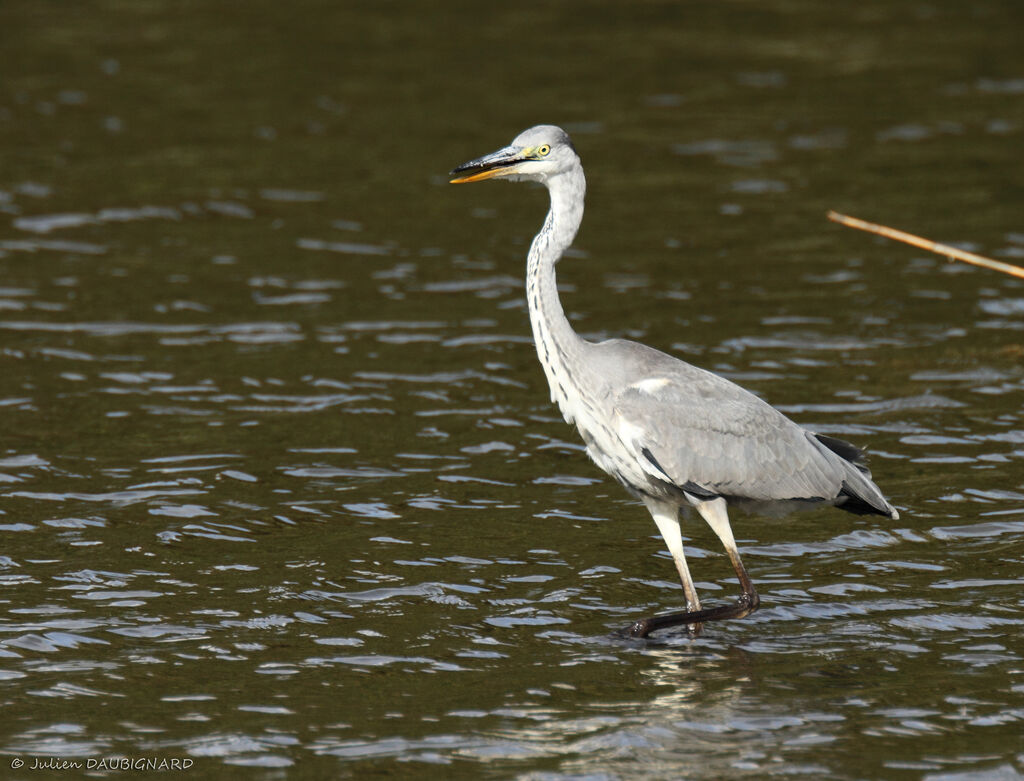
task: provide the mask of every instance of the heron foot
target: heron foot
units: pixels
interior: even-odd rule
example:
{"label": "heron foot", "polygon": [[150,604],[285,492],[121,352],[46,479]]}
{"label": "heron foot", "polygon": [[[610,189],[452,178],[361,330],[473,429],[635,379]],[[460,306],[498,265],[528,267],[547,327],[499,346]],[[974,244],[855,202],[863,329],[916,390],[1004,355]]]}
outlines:
{"label": "heron foot", "polygon": [[686,611],[649,617],[636,621],[623,632],[630,637],[644,638],[654,631],[684,624],[688,625],[692,634],[699,634],[699,625],[706,621],[742,618],[754,612],[759,607],[759,597],[756,592],[750,591],[742,594],[734,604],[693,611]]}

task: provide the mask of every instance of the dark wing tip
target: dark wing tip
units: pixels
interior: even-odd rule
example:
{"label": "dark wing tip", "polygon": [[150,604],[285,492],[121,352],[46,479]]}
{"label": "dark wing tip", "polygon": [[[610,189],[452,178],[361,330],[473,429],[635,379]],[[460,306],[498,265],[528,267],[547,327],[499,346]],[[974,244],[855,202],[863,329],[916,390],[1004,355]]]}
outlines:
{"label": "dark wing tip", "polygon": [[815,433],[813,435],[821,444],[840,457],[865,471],[867,460],[864,451],[852,444],[846,441],[824,435]]}
{"label": "dark wing tip", "polygon": [[872,498],[865,497],[859,494],[844,481],[836,505],[840,509],[858,515],[878,515],[895,520],[899,520],[899,513],[879,494],[880,503]]}

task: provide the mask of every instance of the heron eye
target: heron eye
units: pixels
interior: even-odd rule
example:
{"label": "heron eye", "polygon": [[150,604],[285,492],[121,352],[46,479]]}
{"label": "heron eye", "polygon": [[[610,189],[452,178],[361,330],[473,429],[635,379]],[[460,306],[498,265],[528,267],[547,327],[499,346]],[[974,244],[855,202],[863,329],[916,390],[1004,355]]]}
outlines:
{"label": "heron eye", "polygon": [[550,151],[550,146],[546,144],[539,146],[537,150],[537,156],[544,157],[548,155]]}

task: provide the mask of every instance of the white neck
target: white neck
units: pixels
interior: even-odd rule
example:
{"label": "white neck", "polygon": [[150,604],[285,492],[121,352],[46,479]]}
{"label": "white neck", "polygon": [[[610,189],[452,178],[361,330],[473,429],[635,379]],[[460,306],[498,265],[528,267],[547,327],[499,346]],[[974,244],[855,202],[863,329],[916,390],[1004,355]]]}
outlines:
{"label": "white neck", "polygon": [[555,273],[555,264],[572,242],[581,223],[584,209],[585,179],[581,165],[545,181],[550,194],[551,206],[541,230],[534,238],[528,256],[526,291],[531,322],[536,348],[551,390],[552,398],[559,406],[565,418],[571,423],[577,415],[570,399],[578,397],[566,391],[580,383],[573,369],[580,366],[579,354],[585,342],[575,332],[565,315],[557,293]]}

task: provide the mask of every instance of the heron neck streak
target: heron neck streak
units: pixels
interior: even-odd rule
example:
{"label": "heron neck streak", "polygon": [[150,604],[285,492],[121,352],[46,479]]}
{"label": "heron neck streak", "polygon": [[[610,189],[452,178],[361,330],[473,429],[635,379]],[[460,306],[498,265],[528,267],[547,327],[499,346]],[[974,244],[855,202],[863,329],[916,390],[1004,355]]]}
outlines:
{"label": "heron neck streak", "polygon": [[528,256],[527,279],[527,296],[532,328],[537,351],[551,390],[552,398],[559,406],[565,418],[572,423],[578,412],[569,400],[579,396],[566,393],[567,387],[579,388],[583,381],[576,375],[582,364],[578,357],[585,341],[576,334],[564,313],[556,287],[555,264],[572,242],[582,220],[584,208],[585,180],[581,165],[546,181],[551,200],[551,207],[541,230],[534,239]]}

